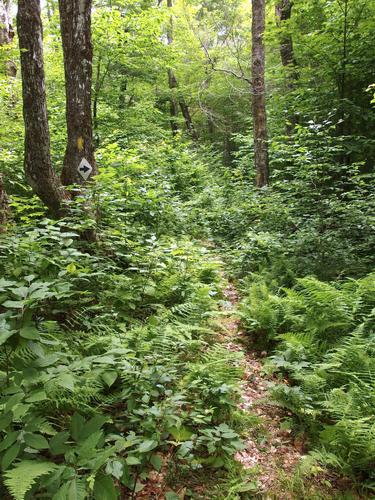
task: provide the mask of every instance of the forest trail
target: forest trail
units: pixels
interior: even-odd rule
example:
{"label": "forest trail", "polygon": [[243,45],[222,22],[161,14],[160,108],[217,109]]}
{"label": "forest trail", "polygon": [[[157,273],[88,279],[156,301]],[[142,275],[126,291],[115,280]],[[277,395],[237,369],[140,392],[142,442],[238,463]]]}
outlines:
{"label": "forest trail", "polygon": [[240,320],[237,311],[239,299],[237,290],[233,284],[229,283],[224,291],[224,296],[227,300],[225,309],[228,313],[222,320],[228,350],[242,352],[244,377],[240,387],[241,395],[240,409],[254,415],[258,423],[254,427],[249,429],[249,436],[244,440],[245,449],[237,453],[235,458],[242,464],[245,469],[256,469],[256,480],[258,492],[262,495],[267,495],[273,492],[287,499],[287,491],[282,494],[281,473],[284,478],[292,477],[303,452],[303,443],[293,439],[290,429],[283,429],[282,420],[288,416],[284,410],[278,407],[269,400],[268,385],[272,380],[262,372],[262,364],[256,351],[247,349],[245,334],[240,327]]}

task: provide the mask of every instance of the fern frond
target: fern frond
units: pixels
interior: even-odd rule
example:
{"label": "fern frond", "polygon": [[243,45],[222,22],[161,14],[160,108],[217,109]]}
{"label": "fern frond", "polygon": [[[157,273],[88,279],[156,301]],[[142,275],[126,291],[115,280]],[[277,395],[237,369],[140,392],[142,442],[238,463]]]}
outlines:
{"label": "fern frond", "polygon": [[57,465],[50,462],[40,462],[28,460],[23,460],[12,469],[4,473],[4,482],[15,500],[24,500],[26,494],[30,489],[38,478],[57,469]]}

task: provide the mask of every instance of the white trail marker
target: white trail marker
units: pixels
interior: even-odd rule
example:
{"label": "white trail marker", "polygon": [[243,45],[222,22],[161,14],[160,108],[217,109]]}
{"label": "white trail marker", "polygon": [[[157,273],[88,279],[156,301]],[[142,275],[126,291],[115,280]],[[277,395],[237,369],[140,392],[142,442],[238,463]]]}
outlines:
{"label": "white trail marker", "polygon": [[80,163],[77,170],[78,170],[78,172],[84,180],[87,180],[90,176],[91,173],[93,169],[89,162],[84,158],[83,158]]}

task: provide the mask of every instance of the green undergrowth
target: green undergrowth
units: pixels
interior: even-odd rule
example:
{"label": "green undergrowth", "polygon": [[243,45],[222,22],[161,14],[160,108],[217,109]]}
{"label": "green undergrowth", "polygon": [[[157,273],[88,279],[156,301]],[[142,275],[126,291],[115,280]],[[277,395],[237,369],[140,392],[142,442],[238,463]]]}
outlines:
{"label": "green undergrowth", "polygon": [[346,280],[340,283],[328,283],[309,277],[297,280],[295,286],[291,288],[273,286],[261,280],[253,282],[246,287],[247,292],[239,308],[243,325],[255,344],[272,352],[263,368],[269,373],[276,372],[287,378],[289,383],[275,383],[270,391],[275,401],[293,413],[295,420],[288,423],[297,432],[303,432],[308,434],[310,453],[309,462],[311,471],[318,463],[348,476],[368,491],[373,491],[375,487],[373,468],[375,461],[374,435],[375,425],[375,343],[375,276],[373,272],[358,280]]}
{"label": "green undergrowth", "polygon": [[[207,249],[190,238],[192,234],[207,236],[197,214],[210,200],[206,193],[208,173],[195,156],[182,145],[159,145],[152,156],[150,148],[124,152],[117,144],[109,144],[97,153],[105,167],[92,188],[70,205],[66,219],[54,221],[45,217],[44,210],[34,198],[12,196],[13,223],[0,241],[0,373],[1,389],[0,414],[2,498],[9,492],[16,500],[40,498],[59,500],[132,498],[145,486],[151,470],[161,471],[166,461],[170,470],[191,471],[228,469],[237,450],[241,449],[241,416],[236,409],[241,368],[241,355],[229,352],[219,342],[215,333],[215,316],[219,310],[223,285],[219,264]],[[81,209],[83,203],[99,207],[99,223]],[[97,242],[91,245],[80,237],[87,229],[96,230]]]}

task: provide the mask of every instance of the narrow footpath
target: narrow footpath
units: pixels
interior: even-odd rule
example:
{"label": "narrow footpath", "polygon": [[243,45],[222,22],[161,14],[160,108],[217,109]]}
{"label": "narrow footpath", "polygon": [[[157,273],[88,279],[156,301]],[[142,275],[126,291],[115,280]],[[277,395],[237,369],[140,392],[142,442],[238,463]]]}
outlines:
{"label": "narrow footpath", "polygon": [[[228,314],[223,320],[224,329],[228,339],[227,346],[230,351],[244,352],[244,376],[241,386],[241,399],[240,408],[257,416],[260,424],[249,430],[249,437],[245,440],[246,449],[237,453],[236,458],[246,469],[257,468],[258,474],[256,478],[258,485],[259,494],[279,493],[282,499],[282,479],[292,476],[303,453],[303,443],[297,441],[292,437],[290,429],[283,429],[282,420],[288,416],[285,411],[270,402],[268,394],[268,386],[271,381],[262,371],[262,365],[258,354],[247,350],[245,334],[240,328],[240,319],[236,313],[238,304],[238,293],[231,282],[223,292],[227,300],[226,307]],[[283,477],[279,477],[281,470]]]}

